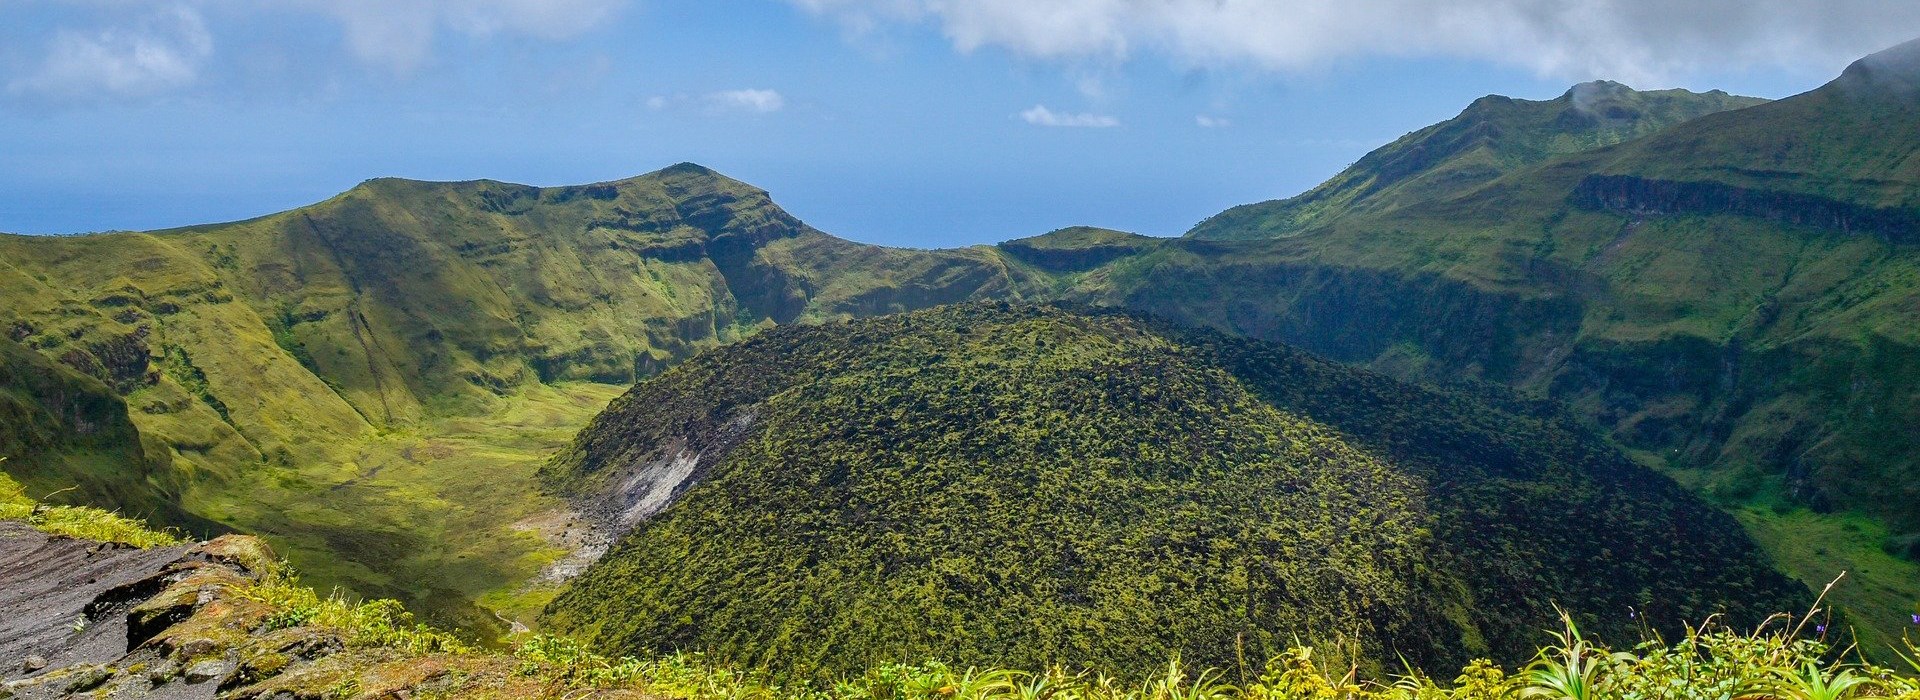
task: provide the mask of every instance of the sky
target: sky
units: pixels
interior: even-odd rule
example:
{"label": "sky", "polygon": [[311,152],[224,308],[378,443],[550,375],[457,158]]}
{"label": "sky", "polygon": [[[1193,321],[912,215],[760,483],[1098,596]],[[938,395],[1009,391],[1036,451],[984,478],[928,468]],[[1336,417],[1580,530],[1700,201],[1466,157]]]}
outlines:
{"label": "sky", "polygon": [[859,241],[922,248],[990,243],[1080,224],[1171,236],[1230,206],[1298,194],[1397,136],[1450,117],[1482,94],[1547,99],[1586,79],[1615,79],[1641,89],[1679,87],[1781,98],[1819,86],[1859,56],[1920,36],[1920,3],[1913,0],[778,0],[0,0],[0,232],[53,233],[148,229],[249,218],[320,201],[370,178],[483,179],[556,186],[619,179],[691,160],[768,190],[783,207],[822,230]]}

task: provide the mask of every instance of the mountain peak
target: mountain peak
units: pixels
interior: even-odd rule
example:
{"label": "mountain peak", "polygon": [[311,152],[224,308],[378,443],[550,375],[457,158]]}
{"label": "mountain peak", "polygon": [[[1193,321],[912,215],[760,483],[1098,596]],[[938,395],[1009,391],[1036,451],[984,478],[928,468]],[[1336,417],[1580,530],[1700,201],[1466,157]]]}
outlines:
{"label": "mountain peak", "polygon": [[708,177],[721,176],[718,172],[707,167],[693,162],[681,162],[662,169],[654,173],[661,175],[687,175]]}
{"label": "mountain peak", "polygon": [[1574,100],[1599,96],[1608,96],[1630,94],[1638,92],[1630,86],[1614,81],[1601,79],[1574,84],[1561,97]]}
{"label": "mountain peak", "polygon": [[765,191],[748,183],[735,179],[708,167],[692,162],[682,162],[651,172],[615,181],[569,186],[573,188],[603,188],[608,185],[623,187],[638,185],[650,186],[665,185],[672,188],[703,191],[726,191],[742,195],[753,194],[765,196]]}
{"label": "mountain peak", "polygon": [[1765,100],[1733,96],[1723,92],[1697,93],[1684,90],[1640,91],[1615,81],[1593,81],[1575,85],[1555,99],[1531,100],[1492,95],[1476,100],[1456,117],[1412,133],[1361,158],[1355,165],[1313,190],[1296,198],[1235,208],[1202,222],[1188,235],[1203,238],[1278,238],[1303,232],[1351,212],[1388,210],[1411,202],[1434,201],[1458,195],[1521,168],[1566,154],[1625,142],[1708,114],[1757,105]]}
{"label": "mountain peak", "polygon": [[426,180],[392,176],[372,178],[361,182],[349,191],[360,190],[386,191],[396,188],[445,187],[466,188],[507,188],[556,191],[587,188],[604,188],[609,185],[616,186],[667,181],[685,183],[707,181],[716,184],[729,185],[728,189],[743,188],[759,190],[705,166],[691,162],[682,162],[661,169],[630,177],[600,182],[551,186],[536,186],[490,179],[456,180]]}
{"label": "mountain peak", "polygon": [[1920,37],[1862,58],[1851,64],[1834,84],[1851,88],[1866,88],[1878,91],[1888,91],[1907,96],[1920,95]]}

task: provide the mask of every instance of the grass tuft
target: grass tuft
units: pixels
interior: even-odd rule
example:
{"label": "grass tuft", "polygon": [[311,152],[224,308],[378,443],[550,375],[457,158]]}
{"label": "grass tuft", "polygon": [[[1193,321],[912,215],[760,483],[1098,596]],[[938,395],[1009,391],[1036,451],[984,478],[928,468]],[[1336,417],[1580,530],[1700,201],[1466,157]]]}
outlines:
{"label": "grass tuft", "polygon": [[126,518],[108,511],[86,507],[46,505],[27,495],[25,487],[4,473],[0,473],[0,521],[21,521],[38,530],[51,534],[83,539],[119,543],[141,548],[180,545],[185,541],[176,535],[151,529],[142,521]]}

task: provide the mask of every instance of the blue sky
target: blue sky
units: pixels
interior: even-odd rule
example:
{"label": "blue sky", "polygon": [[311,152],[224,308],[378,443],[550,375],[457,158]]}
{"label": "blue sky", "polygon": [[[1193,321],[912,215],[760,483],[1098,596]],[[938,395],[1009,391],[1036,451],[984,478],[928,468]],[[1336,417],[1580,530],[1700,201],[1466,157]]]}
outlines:
{"label": "blue sky", "polygon": [[616,179],[691,160],[768,189],[783,206],[821,229],[859,241],[925,247],[993,242],[1082,223],[1171,236],[1230,205],[1296,194],[1391,138],[1450,116],[1484,93],[1549,99],[1582,79],[1615,78],[1641,88],[1684,87],[1777,97],[1816,87],[1857,56],[1920,34],[1920,4],[1897,0],[1700,0],[1677,9],[1663,0],[1461,0],[1440,10],[1409,0],[0,0],[0,231],[42,233],[156,228],[256,216],[321,200],[368,178],[495,179],[549,186]]}

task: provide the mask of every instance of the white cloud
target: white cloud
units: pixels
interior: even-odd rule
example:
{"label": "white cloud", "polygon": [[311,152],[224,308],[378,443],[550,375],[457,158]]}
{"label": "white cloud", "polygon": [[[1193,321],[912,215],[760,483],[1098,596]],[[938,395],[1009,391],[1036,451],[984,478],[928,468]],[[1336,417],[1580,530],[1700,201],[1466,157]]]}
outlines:
{"label": "white cloud", "polygon": [[[548,40],[561,40],[580,35],[614,16],[629,0],[294,0],[294,5],[332,18],[341,24],[348,49],[357,59],[403,73],[416,69],[430,54],[434,40],[444,30],[481,38],[502,34],[520,34]],[[286,0],[257,0],[271,9]]]}
{"label": "white cloud", "polygon": [[[53,29],[38,60],[15,64],[17,72],[5,78],[5,91],[12,95],[67,102],[148,97],[171,92],[200,82],[215,54],[216,35],[203,17],[233,19],[248,16],[291,18],[317,26],[322,35],[337,25],[346,53],[355,61],[403,75],[413,72],[431,56],[436,39],[447,32],[482,39],[504,34],[556,41],[572,38],[602,25],[633,0],[184,0],[128,2],[71,2],[79,27]],[[334,56],[308,56],[312,61],[332,61]]]}
{"label": "white cloud", "polygon": [[774,89],[737,89],[711,92],[697,95],[686,94],[660,95],[650,97],[645,101],[648,108],[655,111],[675,109],[697,109],[712,113],[734,113],[767,114],[783,110],[786,105],[785,97]]}
{"label": "white cloud", "polygon": [[1056,113],[1041,104],[1028,109],[1018,115],[1027,123],[1041,126],[1056,127],[1108,128],[1119,126],[1120,122],[1115,117],[1090,113]]}
{"label": "white cloud", "polygon": [[1231,122],[1227,119],[1205,115],[1197,115],[1195,119],[1197,126],[1204,128],[1224,128],[1230,126]]}
{"label": "white cloud", "polygon": [[780,111],[785,105],[785,100],[778,91],[766,89],[740,89],[715,92],[705,96],[706,103],[714,109],[726,111],[740,111],[756,113],[768,113]]}
{"label": "white cloud", "polygon": [[213,41],[200,14],[189,6],[177,5],[163,8],[132,23],[86,31],[61,30],[55,33],[48,45],[45,57],[31,72],[8,81],[8,92],[18,95],[30,95],[62,101],[148,97],[189,85],[199,80],[200,71],[213,51]]}
{"label": "white cloud", "polygon": [[1032,58],[1119,61],[1148,50],[1197,66],[1238,66],[1281,71],[1306,70],[1334,60],[1370,56],[1444,56],[1487,60],[1527,68],[1540,74],[1572,78],[1608,77],[1641,83],[1694,72],[1764,66],[1835,71],[1847,61],[1910,38],[1920,27],[1920,2],[1874,0],[1394,0],[788,0],[798,6],[863,29],[888,24],[934,22],[962,52],[995,45]]}

